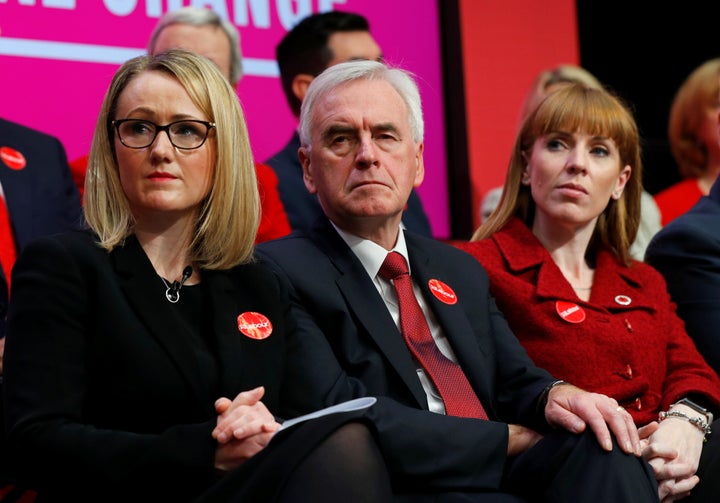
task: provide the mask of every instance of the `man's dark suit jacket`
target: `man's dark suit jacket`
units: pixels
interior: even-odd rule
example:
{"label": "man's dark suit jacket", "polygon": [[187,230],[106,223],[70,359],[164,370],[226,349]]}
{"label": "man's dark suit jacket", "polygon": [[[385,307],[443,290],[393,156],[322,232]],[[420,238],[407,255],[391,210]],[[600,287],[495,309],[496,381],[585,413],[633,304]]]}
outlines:
{"label": "man's dark suit jacket", "polygon": [[694,340],[700,352],[716,372],[720,373],[720,339],[717,328],[720,324],[720,177],[714,184],[709,195],[703,197],[686,213],[676,218],[656,234],[646,250],[645,261],[660,271],[665,278],[672,300],[677,303],[678,314],[685,322],[687,332]]}
{"label": "man's dark suit jacket", "polygon": [[[298,154],[300,143],[299,135],[296,131],[283,149],[264,162],[273,168],[278,178],[278,189],[292,229],[306,231],[311,229],[315,222],[323,213],[316,195],[309,193],[303,181],[303,173]],[[428,237],[432,237],[431,227],[417,192],[413,190],[409,198],[402,220],[405,228],[414,232]]]}
{"label": "man's dark suit jacket", "polygon": [[[287,281],[266,268],[251,263],[227,271],[203,271],[201,285],[181,288],[181,298],[191,288],[202,288],[206,302],[207,342],[215,351],[199,351],[199,340],[191,335],[177,307],[167,301],[163,283],[134,236],[109,254],[95,244],[92,234],[80,231],[37,239],[26,247],[15,265],[16,280],[8,319],[5,384],[9,450],[15,448],[15,461],[22,475],[56,483],[53,489],[70,501],[96,496],[96,501],[116,500],[135,501],[142,495],[156,501],[184,501],[215,481],[214,462],[216,444],[210,433],[216,424],[215,399],[264,385],[267,409],[281,417],[291,417],[355,395],[322,335],[297,330],[304,315],[289,302]],[[238,315],[249,312],[263,313],[273,326],[268,338],[256,339],[240,333]],[[215,354],[217,374],[209,379],[208,354]],[[114,495],[103,494],[115,487]]]}
{"label": "man's dark suit jacket", "polygon": [[[0,268],[0,337],[4,336],[5,332],[5,320],[7,313],[8,304],[9,298],[9,294],[7,285],[7,281],[4,275],[2,268]],[[0,399],[0,412],[2,412],[2,403]],[[2,417],[0,414],[0,424],[2,424]],[[0,445],[2,445],[2,441],[0,441]],[[1,400],[1,394],[0,397]]]}
{"label": "man's dark suit jacket", "polygon": [[27,162],[23,169],[13,169],[0,158],[0,178],[14,231],[16,244],[20,250],[33,238],[76,228],[81,221],[81,203],[78,190],[72,178],[64,147],[57,138],[15,123],[0,119],[0,149],[8,148],[21,153]]}
{"label": "man's dark suit jacket", "polygon": [[[73,229],[81,223],[81,202],[78,190],[72,178],[64,147],[57,138],[4,119],[0,118],[0,180],[14,233],[15,243],[19,250],[34,238]],[[6,279],[0,269],[0,334],[0,338],[4,337],[9,293]],[[5,480],[4,440],[0,440],[0,486]],[[25,165],[18,164],[16,151],[25,158]],[[3,407],[0,403],[0,430],[3,429]],[[0,402],[2,398],[2,387],[0,383]]]}
{"label": "man's dark suit jacket", "polygon": [[[498,490],[507,458],[507,424],[500,422],[453,417],[429,412],[425,393],[417,376],[413,360],[381,296],[359,260],[325,218],[309,235],[295,235],[259,245],[257,255],[290,278],[299,302],[304,305],[322,329],[347,373],[363,382],[371,395],[393,399],[379,402],[373,409],[376,413],[386,412],[385,417],[374,417],[380,433],[380,442],[396,481],[405,479],[407,488],[457,490]],[[540,430],[547,427],[542,410],[538,411],[538,397],[554,378],[533,364],[509,328],[490,295],[488,277],[478,261],[462,251],[433,239],[406,232],[405,236],[413,275],[454,350],[465,373],[491,419],[524,424]],[[428,290],[429,279],[437,279],[450,286],[458,298],[454,305],[441,302]]]}

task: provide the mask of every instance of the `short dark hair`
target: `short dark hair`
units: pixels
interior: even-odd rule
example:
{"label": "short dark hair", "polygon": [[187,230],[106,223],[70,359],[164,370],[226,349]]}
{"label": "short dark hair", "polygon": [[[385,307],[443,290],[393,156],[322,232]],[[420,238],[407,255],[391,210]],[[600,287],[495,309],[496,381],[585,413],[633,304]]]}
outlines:
{"label": "short dark hair", "polygon": [[299,74],[309,74],[315,77],[325,70],[334,56],[328,46],[328,41],[331,35],[338,32],[365,31],[369,32],[369,23],[365,17],[354,13],[338,11],[332,11],[310,15],[303,19],[288,32],[276,47],[276,56],[283,88],[288,103],[294,115],[299,116],[301,103],[292,91],[292,84],[295,77]]}

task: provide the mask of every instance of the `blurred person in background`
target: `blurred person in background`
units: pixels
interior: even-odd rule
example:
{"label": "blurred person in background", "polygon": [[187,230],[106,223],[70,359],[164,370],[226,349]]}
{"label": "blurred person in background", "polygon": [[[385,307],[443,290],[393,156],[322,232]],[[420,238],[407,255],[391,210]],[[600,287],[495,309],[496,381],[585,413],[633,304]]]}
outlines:
{"label": "blurred person in background", "polygon": [[[10,294],[11,272],[18,254],[33,239],[79,227],[82,221],[80,197],[71,175],[64,146],[57,138],[14,122],[0,119],[0,432],[4,431],[3,410],[2,358],[5,342],[5,322]],[[5,454],[5,436],[0,434],[0,498],[9,501],[24,496],[28,499],[32,497],[21,488],[12,485],[13,478]]]}
{"label": "blurred person in background", "polygon": [[655,194],[655,200],[660,210],[663,226],[687,211],[704,195],[708,195],[711,187],[720,172],[720,148],[717,135],[717,123],[720,110],[720,57],[706,61],[695,68],[677,90],[671,106],[668,123],[668,137],[672,153],[682,180]]}

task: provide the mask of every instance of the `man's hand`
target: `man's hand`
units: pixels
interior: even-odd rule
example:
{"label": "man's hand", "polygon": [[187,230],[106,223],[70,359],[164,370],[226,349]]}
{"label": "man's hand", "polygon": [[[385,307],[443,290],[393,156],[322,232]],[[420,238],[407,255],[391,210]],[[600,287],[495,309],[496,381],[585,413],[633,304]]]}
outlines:
{"label": "man's hand", "polygon": [[552,388],[548,394],[547,404],[545,408],[545,416],[549,424],[556,427],[561,427],[575,433],[581,433],[588,424],[596,436],[602,448],[608,451],[612,450],[612,441],[610,430],[614,433],[619,445],[624,452],[640,456],[641,452],[640,441],[638,431],[629,413],[619,406],[616,400],[605,395],[588,392],[567,383],[563,383]]}
{"label": "man's hand", "polygon": [[508,438],[508,448],[507,453],[508,457],[514,457],[528,450],[536,444],[542,437],[542,435],[529,428],[520,425],[512,424],[508,424],[509,435]]}

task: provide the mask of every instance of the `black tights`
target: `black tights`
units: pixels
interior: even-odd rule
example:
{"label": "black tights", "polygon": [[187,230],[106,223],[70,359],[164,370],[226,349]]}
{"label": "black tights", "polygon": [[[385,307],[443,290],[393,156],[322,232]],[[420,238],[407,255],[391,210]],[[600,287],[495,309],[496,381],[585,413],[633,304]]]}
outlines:
{"label": "black tights", "polygon": [[197,499],[195,503],[275,503],[331,502],[335,503],[388,502],[392,500],[391,484],[384,460],[367,424],[356,419],[356,413],[350,412],[328,416],[305,423],[282,432],[259,454],[249,460],[239,469],[228,474]]}
{"label": "black tights", "polygon": [[308,455],[297,467],[282,490],[278,501],[291,503],[308,502],[337,502],[350,503],[391,501],[392,495],[388,472],[379,449],[367,427],[363,423],[351,422],[340,427]]}

